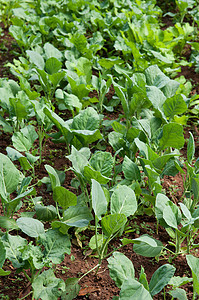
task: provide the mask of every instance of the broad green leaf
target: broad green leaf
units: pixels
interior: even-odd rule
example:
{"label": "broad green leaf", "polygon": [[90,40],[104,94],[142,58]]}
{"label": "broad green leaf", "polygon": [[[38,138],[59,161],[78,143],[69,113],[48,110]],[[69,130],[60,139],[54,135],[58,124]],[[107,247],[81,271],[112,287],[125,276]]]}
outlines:
{"label": "broad green leaf", "polygon": [[126,156],[125,155],[124,160],[122,166],[122,170],[126,179],[130,181],[136,180],[140,181],[141,179],[140,172],[138,166]]}
{"label": "broad green leaf", "polygon": [[135,194],[133,190],[127,186],[123,185],[119,185],[114,191],[111,197],[111,214],[116,214],[116,213],[120,214],[124,214],[127,218],[128,217],[136,212],[137,208],[137,202]]}
{"label": "broad green leaf", "polygon": [[108,260],[108,264],[110,275],[110,276],[115,282],[117,286],[117,287],[121,288],[121,287],[124,282],[130,278],[134,279],[135,275],[135,272],[133,264],[131,260],[127,258],[124,254],[116,251],[113,254],[110,258],[106,259]]}
{"label": "broad green leaf", "polygon": [[170,147],[179,149],[183,147],[184,145],[184,141],[183,128],[180,124],[172,123],[168,123],[170,124],[165,124],[163,127],[163,131],[162,136],[159,141],[160,141],[160,149],[164,149]]}
{"label": "broad green leaf", "polygon": [[7,233],[1,238],[6,249],[6,258],[10,260],[12,263],[14,268],[19,268],[23,266],[25,262],[23,261],[22,260],[22,254],[20,250],[24,248],[27,244],[27,240],[19,236],[13,236]]}
{"label": "broad green leaf", "polygon": [[60,51],[55,47],[53,45],[49,43],[45,43],[44,48],[45,53],[47,58],[48,59],[52,57],[57,58],[55,59],[60,60],[62,59],[62,55],[61,51]]}
{"label": "broad green leaf", "polygon": [[107,208],[107,201],[103,190],[101,186],[96,180],[93,179],[91,180],[92,184],[91,190],[92,196],[92,207],[94,211],[95,214],[99,220],[101,220],[101,216],[106,214]]}
{"label": "broad green leaf", "polygon": [[184,215],[188,220],[189,222],[192,218],[191,213],[190,212],[186,205],[182,204],[184,203],[179,203],[179,204]]}
{"label": "broad green leaf", "polygon": [[170,80],[169,77],[168,77],[161,71],[157,65],[151,65],[145,70],[146,80],[147,84],[150,86],[156,86],[157,88],[161,88],[165,86]]}
{"label": "broad green leaf", "polygon": [[19,228],[26,234],[31,237],[39,237],[39,235],[44,234],[44,226],[39,220],[31,218],[26,217],[22,217],[16,220],[18,221],[16,222]]}
{"label": "broad green leaf", "polygon": [[97,181],[101,184],[105,184],[109,182],[110,178],[108,178],[104,176],[98,171],[95,170],[90,166],[89,165],[84,167],[84,172],[83,174],[86,179],[90,182],[93,179]]}
{"label": "broad green leaf", "polygon": [[104,233],[107,237],[111,237],[112,235],[118,231],[125,225],[127,221],[127,217],[123,214],[116,214],[118,213],[114,214],[108,215],[102,218],[101,223],[102,229]]}
{"label": "broad green leaf", "polygon": [[52,205],[44,206],[38,203],[38,204],[35,205],[35,209],[37,218],[40,220],[45,221],[49,221],[53,220],[57,216],[57,212],[55,207]]}
{"label": "broad green leaf", "polygon": [[65,188],[61,186],[56,186],[53,190],[53,199],[56,203],[57,201],[61,207],[65,210],[70,206],[73,206],[77,204],[77,198],[75,194],[69,191]]}
{"label": "broad green leaf", "polygon": [[82,151],[78,151],[73,145],[71,149],[71,154],[68,156],[67,157],[72,163],[73,169],[78,173],[83,175],[84,169],[84,167],[88,165],[88,159],[84,156],[85,155],[80,152]]}
{"label": "broad green leaf", "polygon": [[6,257],[6,250],[4,245],[2,241],[0,239],[0,267],[1,269],[5,261]]}
{"label": "broad green leaf", "polygon": [[81,146],[86,147],[90,144],[98,140],[103,138],[103,137],[100,132],[99,129],[96,129],[92,131],[90,130],[72,130],[72,132],[78,140],[79,141],[79,145],[77,144],[79,146],[76,146],[74,139],[73,139],[72,143],[73,145],[80,148]]}
{"label": "broad green leaf", "polygon": [[[98,247],[100,250],[106,240],[105,236],[102,234],[98,234],[97,237],[97,241]],[[89,242],[89,245],[90,249],[95,250],[96,250],[97,246],[96,245],[96,236],[94,236],[96,235],[92,236]]]}
{"label": "broad green leaf", "polygon": [[19,229],[19,227],[17,225],[15,220],[10,218],[6,216],[0,216],[0,227],[5,228],[7,230]]}
{"label": "broad green leaf", "polygon": [[72,129],[77,130],[86,130],[93,131],[99,127],[99,120],[100,122],[99,116],[95,109],[91,107],[89,107],[84,110],[81,111],[78,115],[74,117],[71,127]]}
{"label": "broad green leaf", "polygon": [[81,227],[86,227],[93,218],[92,214],[90,212],[89,208],[85,206],[79,206],[75,205],[77,206],[72,206],[65,210],[63,216],[63,221],[66,225],[70,226]]}
{"label": "broad green leaf", "polygon": [[51,74],[48,75],[50,81],[52,82],[54,90],[55,90],[55,89],[59,84],[61,81],[65,76],[65,72],[63,71],[64,72],[59,72]]}
{"label": "broad green leaf", "polygon": [[170,280],[168,284],[172,286],[174,287],[172,288],[176,288],[181,286],[185,284],[194,281],[192,280],[194,279],[190,278],[183,276],[184,277],[177,276],[173,276]]}
{"label": "broad green leaf", "polygon": [[116,151],[120,150],[120,149],[125,147],[126,144],[124,139],[123,138],[123,134],[116,132],[110,132],[108,135],[108,139],[109,143],[113,148]]}
{"label": "broad green leaf", "polygon": [[152,300],[152,298],[149,292],[145,289],[143,285],[134,279],[133,278],[129,278],[122,284],[121,288],[120,295],[119,299],[122,300],[142,300],[140,299],[147,300]]}
{"label": "broad green leaf", "polygon": [[30,125],[27,125],[27,126],[21,129],[20,132],[17,132],[13,134],[12,138],[13,146],[19,151],[24,152],[22,151],[26,151],[28,152],[33,145],[33,144],[38,137],[38,135],[35,130],[34,126]]}
{"label": "broad green leaf", "polygon": [[110,152],[98,151],[96,151],[92,156],[89,162],[92,167],[97,171],[99,171],[102,175],[107,177],[111,176],[113,165],[113,158]]}
{"label": "broad green leaf", "polygon": [[12,272],[10,271],[6,271],[1,268],[0,269],[0,276],[7,276]]}
{"label": "broad green leaf", "polygon": [[47,263],[50,259],[50,261],[55,264],[60,264],[64,259],[64,257],[65,253],[70,254],[71,252],[71,246],[70,239],[69,235],[64,235],[57,230],[49,229],[45,234],[40,237],[40,241],[45,248],[44,253],[44,259]]}
{"label": "broad green leaf", "polygon": [[58,72],[61,68],[62,67],[62,63],[54,57],[52,57],[48,59],[45,64],[45,68],[48,74],[52,74],[51,75]]}
{"label": "broad green leaf", "polygon": [[186,291],[184,289],[176,288],[176,289],[169,291],[169,294],[174,298],[180,300],[187,300]]}
{"label": "broad green leaf", "polygon": [[158,88],[154,86],[148,86],[147,89],[147,96],[154,108],[157,109],[161,108],[164,103],[166,99],[166,98],[162,91]]}
{"label": "broad green leaf", "polygon": [[162,250],[163,246],[163,244],[159,241],[153,238],[148,235],[143,235],[138,238],[132,240],[134,244],[133,246],[133,250],[138,254],[147,257],[154,257],[160,254]]}
{"label": "broad green leaf", "polygon": [[7,156],[1,153],[0,154],[0,194],[2,195],[6,195],[6,193],[12,193],[16,190],[20,180],[20,173],[11,161]]}
{"label": "broad green leaf", "polygon": [[49,165],[46,165],[44,166],[49,175],[51,183],[52,189],[54,192],[54,188],[61,185],[60,182],[58,175],[54,168]]}
{"label": "broad green leaf", "polygon": [[195,151],[195,143],[194,138],[191,132],[189,132],[190,135],[189,140],[187,146],[187,157],[188,163],[191,163],[194,157]]}
{"label": "broad green leaf", "polygon": [[158,193],[156,197],[155,207],[155,211],[156,217],[159,222],[162,226],[167,227],[165,222],[163,218],[163,212],[165,208],[167,203],[169,202],[169,198],[165,195],[160,193]]}
{"label": "broad green leaf", "polygon": [[43,70],[45,65],[43,57],[37,52],[36,51],[28,50],[26,52],[29,57],[30,62],[36,66],[40,69]]}
{"label": "broad green leaf", "polygon": [[172,98],[168,98],[164,103],[163,106],[164,112],[166,116],[167,117],[171,120],[173,120],[175,115],[179,115],[185,113],[187,110],[187,106],[183,98],[180,94],[176,94],[178,95],[174,95]]}
{"label": "broad green leaf", "polygon": [[32,284],[33,290],[33,295],[35,300],[40,300],[38,299],[47,300],[57,300],[61,295],[64,290],[65,292],[65,284],[63,280],[55,277],[54,273],[52,269],[50,269],[46,271],[43,271],[40,275],[35,278]]}
{"label": "broad green leaf", "polygon": [[174,266],[167,264],[165,264],[157,269],[153,274],[149,284],[149,290],[152,297],[157,294],[168,284],[170,280],[174,275],[176,269]]}
{"label": "broad green leaf", "polygon": [[189,266],[192,272],[193,282],[193,289],[198,295],[199,293],[199,258],[195,257],[192,255],[186,255],[186,259]]}
{"label": "broad green leaf", "polygon": [[65,290],[62,295],[61,298],[63,300],[69,300],[74,299],[78,296],[80,289],[80,285],[78,284],[79,278],[67,278],[65,282]]}
{"label": "broad green leaf", "polygon": [[173,228],[178,229],[177,225],[178,226],[180,224],[181,220],[181,213],[179,209],[173,202],[169,201],[164,208],[163,213],[163,218],[166,223],[168,226]]}
{"label": "broad green leaf", "polygon": [[197,177],[193,178],[191,178],[191,187],[193,191],[194,197],[196,199],[198,199],[199,195],[199,178]]}

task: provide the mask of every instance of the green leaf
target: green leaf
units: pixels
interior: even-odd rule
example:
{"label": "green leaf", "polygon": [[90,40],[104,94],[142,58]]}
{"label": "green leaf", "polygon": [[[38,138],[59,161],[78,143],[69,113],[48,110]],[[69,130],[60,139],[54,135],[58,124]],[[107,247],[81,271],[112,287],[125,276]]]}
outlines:
{"label": "green leaf", "polygon": [[177,288],[171,291],[169,291],[169,293],[172,297],[177,299],[180,300],[187,300],[186,291],[183,289]]}
{"label": "green leaf", "polygon": [[44,259],[46,262],[50,261],[55,264],[60,264],[64,259],[64,257],[65,253],[70,254],[71,252],[71,248],[70,237],[61,233],[57,230],[49,229],[45,234],[40,237],[40,241],[45,248],[44,253]]}
{"label": "green leaf", "polygon": [[130,188],[124,185],[118,185],[118,186],[114,191],[111,197],[111,214],[116,214],[116,213],[120,214],[124,214],[127,218],[128,217],[136,212],[137,208],[137,202],[136,197],[134,191]]}
{"label": "green leaf", "polygon": [[48,74],[52,74],[51,75],[58,72],[61,68],[62,67],[62,63],[54,57],[52,57],[48,59],[45,64],[45,68]]}
{"label": "green leaf", "polygon": [[121,288],[122,284],[129,278],[130,278],[134,279],[135,275],[135,272],[133,264],[130,259],[129,259],[122,253],[116,251],[113,254],[110,258],[106,259],[108,260],[108,264],[110,275],[110,276],[115,282],[118,288]]}
{"label": "green leaf", "polygon": [[17,225],[15,220],[13,219],[8,218],[10,217],[4,216],[0,216],[0,227],[4,228],[8,230],[19,229],[19,227]]}
{"label": "green leaf", "polygon": [[179,149],[183,147],[184,145],[184,141],[183,128],[180,124],[172,123],[168,123],[170,124],[165,124],[163,127],[163,133],[161,138],[160,139],[160,149],[162,149],[162,150],[168,147],[171,147]]}
{"label": "green leaf", "polygon": [[75,130],[88,130],[93,131],[99,127],[99,120],[100,122],[99,116],[95,109],[91,107],[89,107],[84,110],[80,111],[80,112],[78,115],[74,117],[71,128]]}
{"label": "green leaf", "polygon": [[4,245],[2,241],[0,239],[0,267],[1,269],[5,261],[6,257],[6,250]]}
{"label": "green leaf", "polygon": [[166,116],[167,117],[171,120],[173,120],[175,115],[177,115],[185,113],[187,110],[187,106],[183,98],[180,94],[176,94],[178,95],[174,95],[172,98],[168,98],[164,103],[163,106],[164,112]]}
{"label": "green leaf", "polygon": [[192,272],[193,282],[193,291],[195,291],[198,295],[199,293],[199,258],[195,257],[192,255],[186,255],[186,259],[189,266]]}
{"label": "green leaf", "polygon": [[59,204],[64,210],[68,208],[70,206],[75,206],[77,203],[77,199],[76,195],[69,191],[65,188],[61,186],[56,186],[53,190],[53,199],[54,201],[59,203]]}
{"label": "green leaf", "polygon": [[189,132],[190,135],[189,140],[187,146],[187,157],[188,163],[191,163],[194,157],[195,151],[195,143],[194,138],[191,132]]}
{"label": "green leaf", "polygon": [[57,300],[61,295],[64,290],[65,292],[65,284],[63,280],[61,279],[56,278],[52,269],[48,269],[50,270],[44,271],[38,276],[34,280],[32,284],[33,290],[33,296],[35,300],[40,300],[38,299],[47,300]]}
{"label": "green leaf", "polygon": [[92,192],[92,207],[94,211],[95,214],[99,220],[101,220],[101,216],[105,214],[107,210],[107,201],[103,190],[101,186],[96,180],[92,179],[91,182],[92,180],[91,194]]}
{"label": "green leaf", "polygon": [[93,179],[97,181],[101,184],[107,184],[105,183],[109,182],[110,178],[108,178],[102,175],[100,172],[93,169],[92,168],[91,166],[85,166],[84,168],[84,172],[83,174],[86,179],[90,182]]}
{"label": "green leaf", "polygon": [[60,51],[55,47],[51,44],[49,43],[45,43],[44,48],[45,53],[47,58],[48,59],[52,57],[58,59],[56,60],[60,60],[62,59],[62,55],[61,51]]}
{"label": "green leaf", "polygon": [[147,235],[143,235],[138,238],[132,240],[135,244],[134,243],[133,250],[138,254],[147,257],[153,257],[157,256],[161,253],[163,246],[163,244],[159,241],[153,238],[146,234]]}
{"label": "green leaf", "polygon": [[44,206],[40,204],[36,204],[35,207],[36,215],[39,220],[46,221],[52,221],[57,216],[57,212],[55,207],[53,205],[45,206]]}
{"label": "green leaf", "polygon": [[27,125],[27,126],[21,129],[20,132],[17,132],[13,134],[12,139],[13,145],[17,150],[22,152],[26,151],[28,152],[33,145],[33,144],[38,137],[38,135],[35,130],[34,126],[30,125]]}
{"label": "green leaf", "polygon": [[84,171],[84,167],[88,165],[88,159],[84,156],[85,155],[80,152],[82,151],[78,151],[73,145],[71,149],[71,154],[68,156],[67,157],[72,163],[73,169],[78,173],[83,175]]}
{"label": "green leaf", "polygon": [[183,276],[184,277],[177,276],[173,276],[170,280],[168,284],[172,286],[174,287],[172,288],[176,288],[186,284],[187,283],[194,281],[192,280],[194,279],[190,278]]}
{"label": "green leaf", "polygon": [[147,89],[147,96],[154,108],[157,109],[161,108],[164,103],[166,99],[166,98],[162,91],[158,88],[154,86],[148,86]]}
{"label": "green leaf", "polygon": [[0,276],[6,276],[10,274],[12,272],[10,271],[4,271],[1,267],[0,269]]}
{"label": "green leaf", "polygon": [[31,218],[26,217],[22,217],[16,220],[18,221],[16,222],[19,228],[26,234],[31,237],[39,237],[39,235],[44,234],[44,226],[39,220]]}
{"label": "green leaf", "polygon": [[44,267],[43,254],[41,248],[39,246],[35,246],[31,244],[33,243],[28,243],[24,248],[22,252],[22,257],[23,261],[28,261],[30,265],[32,265],[37,269],[42,269]]}
{"label": "green leaf", "polygon": [[6,258],[9,259],[12,263],[14,268],[19,268],[23,266],[24,265],[24,261],[22,259],[22,254],[20,250],[24,248],[27,244],[27,240],[26,240],[19,236],[13,236],[7,233],[1,238],[6,249]]}
{"label": "green leaf", "polygon": [[65,282],[65,292],[63,292],[61,299],[64,300],[68,300],[75,299],[77,295],[78,296],[80,289],[80,285],[78,284],[79,278],[67,278]]}
{"label": "green leaf", "polygon": [[149,290],[152,297],[157,294],[168,284],[170,280],[174,275],[176,269],[174,266],[167,264],[165,264],[157,269],[153,274],[151,280],[149,284]]}
{"label": "green leaf", "polygon": [[144,269],[141,265],[141,269],[139,279],[139,281],[142,285],[143,283],[144,288],[148,291],[149,291],[149,287],[146,275],[144,271]]}
{"label": "green leaf", "polygon": [[111,176],[113,165],[113,158],[110,152],[98,151],[96,151],[92,156],[89,162],[90,164],[95,170],[100,172],[103,176],[107,177]]}
{"label": "green leaf", "polygon": [[51,183],[52,189],[54,192],[54,188],[61,185],[60,182],[58,175],[54,168],[49,165],[46,165],[44,166],[49,175]]}
{"label": "green leaf", "polygon": [[72,206],[68,208],[68,209],[64,211],[63,218],[64,223],[69,226],[82,227],[86,227],[93,218],[92,214],[90,212],[89,208],[85,206],[85,207],[75,205],[77,206]]}
{"label": "green leaf", "polygon": [[141,179],[140,172],[138,166],[126,156],[125,155],[124,160],[122,166],[122,170],[126,179],[130,181],[136,180],[140,181]]}
{"label": "green leaf", "polygon": [[42,70],[43,70],[45,65],[43,57],[37,52],[35,51],[27,50],[26,52],[29,57],[30,62],[36,66],[38,68]]}
{"label": "green leaf", "polygon": [[146,300],[152,300],[152,298],[149,292],[145,289],[143,285],[134,279],[132,278],[128,278],[122,285],[120,293],[120,300],[139,300],[143,299]]}
{"label": "green leaf", "polygon": [[178,227],[177,227],[180,223],[182,218],[181,213],[179,209],[173,202],[169,201],[166,205],[163,211],[163,218],[164,220],[168,226],[174,228],[178,230]]}
{"label": "green leaf", "polygon": [[107,237],[111,237],[112,235],[118,231],[125,225],[127,221],[127,217],[123,214],[119,214],[115,213],[117,214],[108,215],[102,218],[101,223],[102,229],[104,233]]}
{"label": "green leaf", "polygon": [[20,180],[20,173],[11,161],[7,156],[1,153],[0,154],[0,192],[1,196],[6,195],[6,193],[12,193],[16,190]]}

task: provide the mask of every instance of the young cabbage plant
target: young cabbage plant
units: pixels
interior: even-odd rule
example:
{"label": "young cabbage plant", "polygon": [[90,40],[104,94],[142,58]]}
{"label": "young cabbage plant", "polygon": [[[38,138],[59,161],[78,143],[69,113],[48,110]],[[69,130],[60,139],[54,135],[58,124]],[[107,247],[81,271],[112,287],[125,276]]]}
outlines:
{"label": "young cabbage plant", "polygon": [[[169,284],[170,280],[172,279],[175,272],[175,267],[169,264],[166,264],[158,268],[153,274],[151,279],[149,283],[148,283],[146,275],[142,266],[141,267],[140,275],[138,281],[135,277],[135,272],[133,264],[130,259],[129,259],[122,253],[116,251],[108,260],[108,265],[110,273],[111,278],[116,282],[117,287],[121,288],[119,299],[123,300],[128,299],[132,299],[139,300],[141,299],[152,300],[155,295],[162,291],[167,284]],[[165,296],[165,289],[164,292],[164,299],[166,299]]]}
{"label": "young cabbage plant", "polygon": [[56,204],[56,210],[54,206],[44,206],[39,203],[37,203],[35,207],[36,213],[39,219],[44,220],[48,219],[48,221],[52,221],[51,225],[53,229],[58,228],[60,232],[64,234],[68,234],[68,229],[71,227],[75,227],[80,228],[88,226],[88,225],[93,218],[89,208],[85,202],[84,202],[73,193],[61,186],[60,178],[54,168],[48,165],[44,165],[49,175],[52,189],[53,193],[53,199]]}
{"label": "young cabbage plant", "polygon": [[[122,233],[128,217],[134,215],[137,209],[137,202],[136,197],[134,191],[130,187],[123,185],[118,185],[110,197],[96,180],[92,179],[91,193],[92,203],[92,207],[94,212],[95,220],[95,235],[91,239],[89,245],[91,246],[92,250],[96,250],[99,258],[98,267],[97,272],[99,268],[103,259],[109,256],[113,252],[107,253],[108,245],[117,235]],[[145,256],[151,257],[158,256],[161,251],[163,246],[161,242],[157,241],[149,236],[144,235],[134,240],[123,238],[120,248],[130,243],[134,243],[133,249],[136,253]],[[108,202],[110,198],[110,213],[108,213],[108,208],[109,204]],[[101,232],[99,235],[99,230],[101,227]]]}
{"label": "young cabbage plant", "polygon": [[100,118],[98,114],[95,109],[89,107],[82,111],[72,119],[65,121],[54,112],[45,107],[43,111],[56,126],[60,132],[57,138],[57,142],[64,140],[66,143],[68,149],[68,153],[70,153],[70,149],[69,145],[74,145],[77,149],[81,149],[83,147],[88,147],[88,145],[102,138],[99,128]]}
{"label": "young cabbage plant", "polygon": [[[2,260],[8,259],[12,264],[15,269],[19,272],[23,272],[25,276],[32,286],[32,290],[30,294],[32,293],[34,299],[52,299],[56,300],[65,290],[65,282],[61,279],[55,277],[53,269],[56,265],[61,263],[64,259],[65,254],[70,254],[71,248],[70,239],[68,235],[63,235],[57,230],[48,229],[46,232],[43,225],[39,220],[27,217],[22,217],[16,220],[17,230],[21,229],[24,233],[32,238],[35,238],[35,246],[32,242],[28,243],[27,240],[18,235],[14,236],[7,233],[1,237],[0,246],[3,251],[1,254],[1,266],[2,264]],[[44,268],[49,268],[48,270],[44,270]]]}
{"label": "young cabbage plant", "polygon": [[[169,242],[169,244],[175,247],[175,253],[169,250],[175,257],[180,253],[190,253],[190,250],[198,247],[198,244],[195,244],[195,241],[198,236],[199,220],[199,210],[195,208],[194,213],[190,211],[187,206],[182,203],[180,203],[181,212],[178,206],[168,199],[168,197],[164,195],[159,193],[156,198],[155,207],[155,212],[157,220],[160,225],[164,227],[174,242]],[[182,243],[186,241],[186,246],[182,246]]]}

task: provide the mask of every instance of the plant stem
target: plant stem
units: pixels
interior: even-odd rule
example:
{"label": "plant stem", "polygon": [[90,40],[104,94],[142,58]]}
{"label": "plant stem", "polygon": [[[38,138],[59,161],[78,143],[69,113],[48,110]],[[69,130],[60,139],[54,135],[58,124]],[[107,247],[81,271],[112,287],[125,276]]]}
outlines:
{"label": "plant stem", "polygon": [[99,267],[99,264],[96,265],[96,266],[91,269],[83,275],[80,277],[78,281],[79,281],[87,275],[93,271],[98,267]]}
{"label": "plant stem", "polygon": [[23,297],[19,299],[22,300],[29,296],[29,295],[33,293],[33,291],[30,292],[26,295]]}
{"label": "plant stem", "polygon": [[30,283],[31,281],[31,279],[27,273],[23,270],[22,272],[23,272],[25,276],[28,280]]}
{"label": "plant stem", "polygon": [[95,214],[95,239],[96,247],[98,255],[99,257],[100,255],[100,253],[98,245],[97,234],[97,228],[98,224],[97,217]]}

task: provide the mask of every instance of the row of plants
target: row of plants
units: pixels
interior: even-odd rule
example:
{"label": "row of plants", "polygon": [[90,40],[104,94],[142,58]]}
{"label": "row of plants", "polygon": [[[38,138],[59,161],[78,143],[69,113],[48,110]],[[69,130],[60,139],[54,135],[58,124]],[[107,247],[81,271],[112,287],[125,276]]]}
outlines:
{"label": "row of plants", "polygon": [[[165,29],[161,23],[162,11],[155,1],[84,1],[7,0],[0,3],[2,21],[16,42],[17,58],[7,64],[16,79],[0,78],[0,133],[10,135],[12,144],[6,148],[7,155],[0,153],[0,194],[3,213],[0,217],[1,234],[0,247],[0,276],[8,276],[11,272],[5,270],[4,263],[8,259],[18,272],[23,272],[32,287],[31,294],[33,299],[74,299],[80,291],[79,281],[90,272],[98,272],[103,259],[107,258],[111,277],[121,290],[117,299],[151,299],[163,289],[164,300],[167,292],[172,299],[187,299],[185,290],[179,287],[193,281],[193,300],[199,295],[199,261],[197,257],[199,218],[199,161],[195,156],[195,142],[193,133],[189,132],[186,157],[181,157],[181,149],[185,146],[184,129],[189,123],[198,126],[199,96],[191,93],[193,85],[182,76],[175,78],[183,66],[189,66],[198,71],[198,7],[198,1],[174,1],[175,12],[167,12],[175,24]],[[92,229],[94,233],[89,242],[90,248],[97,253],[98,264],[79,278],[69,278],[65,281],[54,274],[55,267],[71,252],[71,237],[77,230]],[[39,180],[35,171],[43,165],[45,146],[48,140],[65,145],[66,157],[70,162],[74,176],[70,185],[77,190],[75,194],[63,186],[65,175],[70,170],[60,171],[45,163],[46,176]],[[161,225],[170,236],[169,247],[147,234],[131,239],[127,238],[124,233],[129,220],[144,213],[153,214],[157,221],[157,231]],[[157,269],[148,283],[143,266],[137,280],[132,262],[118,250],[131,243],[133,251],[139,255],[158,259],[166,253],[170,261]],[[184,191],[179,203],[174,203],[165,193],[162,184],[165,175],[174,177],[178,173],[182,174]],[[192,278],[175,276],[175,268],[172,264],[173,258],[186,253],[187,263],[192,273]],[[38,192],[40,184],[45,184],[48,191],[52,191],[54,204],[46,205]],[[118,236],[121,242],[116,252],[111,250],[109,246]],[[24,198],[32,204],[32,210],[20,213],[24,206]],[[184,48],[188,45],[191,51],[190,61],[183,58]],[[116,111],[120,112],[117,119],[106,117]],[[115,92],[111,98],[107,96],[111,89]]]}

